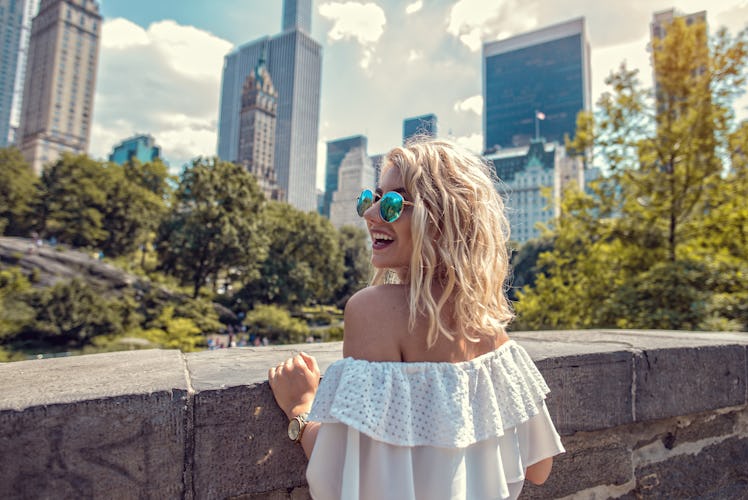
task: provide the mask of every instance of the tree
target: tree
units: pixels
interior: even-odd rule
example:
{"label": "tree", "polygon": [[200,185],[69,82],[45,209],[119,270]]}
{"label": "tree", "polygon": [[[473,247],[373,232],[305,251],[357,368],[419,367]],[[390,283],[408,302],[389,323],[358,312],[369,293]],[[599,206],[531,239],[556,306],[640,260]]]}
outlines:
{"label": "tree", "polygon": [[[592,143],[597,157],[611,172],[610,177],[594,183],[592,195],[583,192],[563,200],[562,215],[549,226],[549,236],[554,238],[554,248],[540,255],[539,265],[545,269],[535,283],[520,292],[517,307],[521,324],[536,328],[634,327],[641,328],[703,328],[709,318],[742,321],[746,309],[738,306],[748,293],[746,249],[740,242],[746,230],[745,184],[736,178],[745,156],[738,152],[748,150],[743,128],[731,134],[732,99],[744,88],[748,58],[748,30],[733,39],[722,29],[707,49],[705,25],[688,26],[676,19],[663,40],[654,42],[657,94],[641,88],[635,73],[624,66],[606,80],[613,89],[602,96],[595,121],[581,120],[583,126],[571,146],[579,152]],[[733,151],[733,170],[726,174],[727,151]]]}
{"label": "tree", "polygon": [[266,245],[263,234],[259,228],[261,209],[265,201],[254,177],[242,167],[215,159],[198,158],[183,173],[174,197],[174,202],[170,212],[160,227],[157,245],[162,269],[192,286],[193,297],[197,297],[201,287],[211,280],[215,286],[221,274],[235,273],[244,276],[251,276],[260,260],[264,258]]}
{"label": "tree", "polygon": [[107,233],[104,227],[104,218],[107,202],[107,176],[100,164],[84,155],[75,156],[65,153],[58,161],[43,170],[40,181],[41,193],[38,210],[41,232],[49,237],[54,237],[59,241],[75,247],[98,247],[107,239]]}
{"label": "tree", "polygon": [[510,300],[516,300],[517,291],[528,285],[532,286],[535,282],[536,277],[545,270],[537,265],[541,254],[552,250],[553,246],[553,240],[547,237],[541,237],[529,240],[522,244],[518,250],[512,252],[510,263],[512,269],[511,280],[511,286],[508,292]]}
{"label": "tree", "polygon": [[733,98],[744,87],[748,57],[748,31],[743,31],[733,40],[724,29],[719,31],[709,49],[705,23],[687,24],[679,17],[668,27],[666,37],[653,42],[653,60],[655,71],[656,95],[641,89],[635,72],[626,70],[625,66],[606,81],[613,86],[613,94],[605,93],[600,102],[600,113],[595,140],[604,162],[616,173],[621,189],[626,191],[626,210],[637,213],[643,225],[661,230],[670,261],[678,259],[678,246],[691,236],[688,222],[703,213],[705,195],[710,186],[718,182],[723,169],[722,156],[727,147]]}
{"label": "tree", "polygon": [[144,172],[141,164],[121,166],[110,162],[105,169],[107,179],[106,190],[107,202],[103,210],[102,226],[107,235],[100,245],[107,255],[117,256],[128,254],[149,243],[153,232],[157,229],[167,210],[163,183],[153,179],[149,172]]}
{"label": "tree", "polygon": [[9,268],[7,269],[0,269],[0,343],[4,343],[7,338],[11,338],[22,330],[24,326],[30,322],[34,316],[34,312],[28,305],[25,300],[31,289],[31,285],[27,279],[18,268]]}
{"label": "tree", "polygon": [[339,247],[337,232],[328,220],[315,213],[302,212],[285,203],[269,202],[266,207],[262,219],[262,232],[271,238],[267,255],[261,262],[257,278],[247,282],[236,297],[237,301],[245,301],[249,304],[261,303],[268,304],[273,303],[296,307],[316,303],[325,303],[332,299],[342,283],[344,270],[342,254]]}
{"label": "tree", "polygon": [[336,294],[336,301],[340,307],[344,308],[346,302],[357,291],[365,287],[372,272],[370,261],[371,255],[369,238],[367,232],[354,226],[343,226],[338,232],[338,244],[343,255],[344,263],[343,283]]}
{"label": "tree", "polygon": [[75,279],[69,282],[59,283],[47,289],[36,290],[28,302],[35,312],[35,319],[26,326],[20,334],[19,340],[39,346],[53,345],[79,348],[85,346],[96,336],[122,334],[129,325],[124,324],[121,310],[118,306],[119,300],[108,300],[81,280]]}
{"label": "tree", "polygon": [[136,159],[132,159],[126,166],[126,171],[131,175],[127,176],[137,184],[158,196],[164,203],[169,204],[174,191],[175,178],[169,174],[168,167],[158,159],[151,162],[141,163]]}
{"label": "tree", "polygon": [[23,235],[28,232],[30,226],[34,203],[38,193],[36,186],[36,176],[17,148],[12,147],[0,149],[0,234]]}

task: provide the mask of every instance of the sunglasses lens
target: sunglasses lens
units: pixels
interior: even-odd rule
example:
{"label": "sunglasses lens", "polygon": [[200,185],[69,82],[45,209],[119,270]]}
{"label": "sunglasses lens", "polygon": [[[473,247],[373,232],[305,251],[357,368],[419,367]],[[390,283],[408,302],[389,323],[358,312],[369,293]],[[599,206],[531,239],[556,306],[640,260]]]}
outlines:
{"label": "sunglasses lens", "polygon": [[397,220],[401,215],[403,208],[403,198],[398,192],[390,191],[383,195],[380,201],[380,215],[383,220],[388,223],[391,223]]}
{"label": "sunglasses lens", "polygon": [[358,198],[357,203],[356,209],[359,216],[363,217],[367,209],[372,206],[373,202],[373,194],[371,190],[367,189],[362,191]]}

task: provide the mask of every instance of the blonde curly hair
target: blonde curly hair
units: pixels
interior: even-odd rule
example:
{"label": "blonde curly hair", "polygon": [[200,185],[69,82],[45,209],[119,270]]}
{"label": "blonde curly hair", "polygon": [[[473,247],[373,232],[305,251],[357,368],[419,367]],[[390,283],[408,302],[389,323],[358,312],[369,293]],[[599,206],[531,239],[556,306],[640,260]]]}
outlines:
{"label": "blonde curly hair", "polygon": [[[505,330],[515,316],[507,297],[505,285],[509,271],[509,224],[504,212],[504,205],[495,185],[498,180],[483,159],[450,141],[418,137],[402,147],[396,147],[386,154],[382,164],[382,173],[391,168],[398,168],[414,206],[411,225],[413,249],[406,281],[410,285],[409,328],[413,330],[419,317],[425,316],[428,322],[427,345],[432,348],[441,334],[452,341],[459,333],[470,341],[479,341],[477,334],[494,335]],[[454,305],[454,329],[442,317],[442,310],[451,301]],[[378,269],[371,284],[387,283],[392,273],[386,269]],[[432,292],[432,283],[439,283],[442,291],[437,298]]]}

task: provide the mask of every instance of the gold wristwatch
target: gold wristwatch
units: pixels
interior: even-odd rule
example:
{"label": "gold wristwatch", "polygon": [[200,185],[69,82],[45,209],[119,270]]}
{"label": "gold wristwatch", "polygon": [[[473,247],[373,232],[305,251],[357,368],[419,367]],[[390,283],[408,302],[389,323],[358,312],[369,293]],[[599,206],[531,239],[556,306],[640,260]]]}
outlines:
{"label": "gold wristwatch", "polygon": [[308,413],[303,413],[291,419],[288,425],[287,433],[289,438],[295,443],[300,443],[306,426],[308,422]]}

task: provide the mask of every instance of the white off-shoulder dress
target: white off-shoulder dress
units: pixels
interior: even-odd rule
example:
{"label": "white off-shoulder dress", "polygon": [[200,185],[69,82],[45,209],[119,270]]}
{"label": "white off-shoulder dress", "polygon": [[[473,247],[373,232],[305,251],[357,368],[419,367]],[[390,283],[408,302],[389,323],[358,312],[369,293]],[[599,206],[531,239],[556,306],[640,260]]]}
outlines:
{"label": "white off-shoulder dress", "polygon": [[306,473],[311,495],[315,500],[338,499],[352,500],[359,499],[435,500],[440,499],[515,499],[521,491],[526,467],[565,451],[543,401],[550,390],[525,349],[511,339],[496,350],[466,362],[374,362],[346,358],[333,363],[326,371],[315,398],[309,419],[321,424]]}

